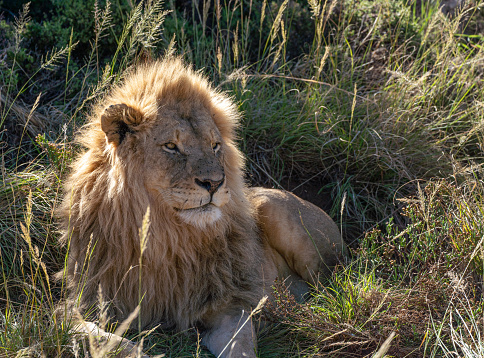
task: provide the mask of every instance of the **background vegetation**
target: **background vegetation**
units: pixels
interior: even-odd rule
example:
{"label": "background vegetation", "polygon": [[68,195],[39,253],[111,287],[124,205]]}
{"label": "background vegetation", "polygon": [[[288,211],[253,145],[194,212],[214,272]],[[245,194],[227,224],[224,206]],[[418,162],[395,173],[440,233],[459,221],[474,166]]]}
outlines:
{"label": "background vegetation", "polygon": [[[384,357],[484,357],[482,280],[484,265],[484,188],[483,184],[484,70],[482,2],[467,1],[463,9],[444,15],[435,2],[396,0],[345,0],[337,1],[307,0],[155,1],[32,1],[13,0],[0,2],[0,209],[0,357],[58,357],[100,356],[94,347],[69,332],[69,323],[54,313],[64,295],[62,283],[53,281],[50,276],[64,267],[65,252],[55,244],[58,233],[54,214],[69,163],[79,149],[73,140],[76,130],[83,124],[93,99],[106,93],[130,65],[177,52],[234,97],[244,115],[239,142],[248,158],[247,179],[253,184],[288,189],[326,209],[339,224],[352,253],[306,304],[296,303],[281,284],[276,284],[276,300],[259,316],[274,323],[259,331],[260,357]],[[145,350],[170,357],[211,356],[201,345],[196,330],[178,333],[156,330],[152,332],[127,332],[134,339],[143,339]]]}

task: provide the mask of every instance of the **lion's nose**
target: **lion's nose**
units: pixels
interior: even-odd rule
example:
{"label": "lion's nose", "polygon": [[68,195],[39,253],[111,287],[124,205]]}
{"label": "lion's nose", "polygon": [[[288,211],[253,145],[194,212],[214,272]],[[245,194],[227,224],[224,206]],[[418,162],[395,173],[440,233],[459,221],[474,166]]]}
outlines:
{"label": "lion's nose", "polygon": [[216,181],[208,179],[204,179],[203,181],[198,179],[195,179],[196,184],[205,189],[212,195],[215,193],[224,182],[224,178],[220,179],[222,180]]}

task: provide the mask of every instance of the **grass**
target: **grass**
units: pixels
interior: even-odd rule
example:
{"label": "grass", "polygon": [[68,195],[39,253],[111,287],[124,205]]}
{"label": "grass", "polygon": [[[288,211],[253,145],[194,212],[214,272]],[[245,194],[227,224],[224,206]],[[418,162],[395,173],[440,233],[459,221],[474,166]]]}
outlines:
{"label": "grass", "polygon": [[[253,0],[247,1],[177,3],[154,1],[131,5],[127,2],[92,4],[92,37],[87,40],[75,33],[57,32],[56,17],[49,19],[49,38],[64,38],[47,50],[33,48],[41,19],[28,16],[38,13],[35,2],[0,20],[0,208],[1,289],[0,356],[87,356],[90,344],[71,333],[69,323],[55,314],[55,308],[64,296],[63,284],[50,278],[64,266],[65,254],[56,244],[57,235],[55,208],[69,164],[79,149],[72,136],[81,126],[91,104],[121,78],[126,68],[147,59],[176,51],[209,76],[216,84],[233,95],[244,115],[239,143],[248,158],[248,180],[253,184],[291,189],[326,209],[339,224],[352,252],[350,259],[319,287],[314,288],[312,298],[304,304],[296,303],[281,283],[275,286],[275,300],[257,317],[272,323],[259,330],[260,357],[352,356],[357,357],[478,357],[482,356],[482,294],[484,223],[482,154],[483,144],[483,70],[482,3],[469,1],[462,10],[445,17],[436,6],[423,1],[421,7],[402,1],[268,2]],[[141,335],[150,353],[176,357],[209,356],[195,330],[179,333],[158,330]],[[137,340],[140,332],[128,332]],[[76,48],[89,49],[80,54]]]}

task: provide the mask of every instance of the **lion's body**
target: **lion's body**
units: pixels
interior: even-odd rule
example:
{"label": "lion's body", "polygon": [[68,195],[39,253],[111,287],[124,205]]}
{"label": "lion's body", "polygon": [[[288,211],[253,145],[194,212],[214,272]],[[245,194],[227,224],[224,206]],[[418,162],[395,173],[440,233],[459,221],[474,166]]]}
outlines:
{"label": "lion's body", "polygon": [[[247,189],[243,180],[243,157],[234,144],[238,115],[234,104],[224,95],[214,90],[201,75],[188,68],[179,59],[167,59],[140,68],[129,74],[123,84],[117,87],[95,107],[90,122],[79,138],[87,149],[74,164],[61,211],[65,232],[62,242],[69,247],[68,278],[72,300],[79,299],[81,311],[97,304],[101,286],[103,299],[111,305],[110,313],[117,321],[126,318],[141,302],[140,317],[143,326],[162,325],[185,329],[194,324],[208,331],[205,342],[212,351],[220,353],[236,326],[242,309],[254,307],[263,294],[265,282],[268,287],[276,276],[292,272],[306,280],[310,277],[304,272],[317,271],[323,264],[334,265],[336,251],[341,249],[338,230],[329,218],[324,217],[321,231],[330,226],[330,237],[317,239],[326,256],[314,255],[314,245],[307,240],[293,247],[287,246],[288,238],[266,232],[273,223],[266,215],[278,215],[277,208],[282,202],[274,196],[277,192]],[[295,197],[284,194],[289,204],[281,214],[290,215],[290,208],[309,213],[311,222],[322,215]],[[141,251],[139,230],[148,207],[150,211],[149,233],[139,269]],[[250,351],[252,343],[251,329],[240,334],[240,348],[233,348],[234,354]],[[283,270],[280,263],[287,255],[281,247],[303,251],[289,254],[288,265]],[[284,221],[285,225],[301,223],[298,212]],[[306,236],[305,229],[298,228],[294,234]],[[318,226],[308,222],[309,228]]]}

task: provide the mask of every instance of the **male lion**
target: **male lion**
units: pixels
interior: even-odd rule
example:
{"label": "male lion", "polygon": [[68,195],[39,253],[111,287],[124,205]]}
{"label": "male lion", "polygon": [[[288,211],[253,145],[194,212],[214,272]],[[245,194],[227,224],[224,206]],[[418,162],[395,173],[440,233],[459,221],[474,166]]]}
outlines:
{"label": "male lion", "polygon": [[[334,265],[343,246],[337,226],[322,210],[290,193],[278,190],[246,187],[243,177],[244,159],[235,143],[239,114],[236,106],[229,97],[214,89],[204,77],[177,58],[172,57],[136,68],[123,81],[95,106],[89,123],[79,138],[87,149],[74,164],[66,188],[61,214],[65,231],[61,242],[69,247],[67,273],[71,300],[79,302],[82,313],[96,305],[100,286],[103,297],[109,301],[109,315],[120,322],[139,306],[139,318],[142,327],[158,325],[183,330],[194,325],[203,332],[203,343],[218,357],[255,357],[254,334],[250,323],[239,327],[266,291],[270,295],[270,287],[276,277],[287,278],[291,290],[301,297],[318,273]],[[145,249],[141,248],[139,227],[149,206],[151,223]]]}

